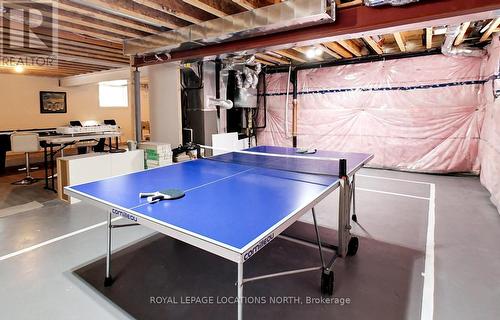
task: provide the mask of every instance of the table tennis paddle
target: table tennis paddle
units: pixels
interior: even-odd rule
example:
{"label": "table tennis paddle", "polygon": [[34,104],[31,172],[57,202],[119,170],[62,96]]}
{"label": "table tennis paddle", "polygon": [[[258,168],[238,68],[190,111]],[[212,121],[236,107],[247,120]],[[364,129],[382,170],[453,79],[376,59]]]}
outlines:
{"label": "table tennis paddle", "polygon": [[309,149],[305,148],[301,148],[296,151],[296,152],[302,154],[315,154],[317,151],[317,149]]}
{"label": "table tennis paddle", "polygon": [[185,194],[183,190],[177,189],[166,189],[166,190],[154,192],[149,192],[141,193],[139,194],[140,198],[147,198],[148,203],[152,204],[162,200],[173,200],[178,199],[184,197]]}

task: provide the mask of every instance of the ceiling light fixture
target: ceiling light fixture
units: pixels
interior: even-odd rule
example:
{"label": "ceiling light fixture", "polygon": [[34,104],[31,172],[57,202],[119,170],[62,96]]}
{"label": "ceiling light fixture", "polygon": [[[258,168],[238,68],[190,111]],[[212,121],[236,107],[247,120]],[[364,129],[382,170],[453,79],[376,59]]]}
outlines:
{"label": "ceiling light fixture", "polygon": [[318,57],[322,55],[323,51],[321,48],[315,47],[314,48],[310,48],[310,49],[306,51],[306,57],[310,59],[312,59],[316,57]]}
{"label": "ceiling light fixture", "polygon": [[22,65],[16,65],[14,69],[14,70],[16,73],[20,73],[24,72],[25,69],[24,68]]}

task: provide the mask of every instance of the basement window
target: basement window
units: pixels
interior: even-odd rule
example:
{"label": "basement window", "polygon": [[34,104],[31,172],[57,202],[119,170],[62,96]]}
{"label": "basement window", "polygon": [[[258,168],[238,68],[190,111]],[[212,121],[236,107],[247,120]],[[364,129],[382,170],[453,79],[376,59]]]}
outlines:
{"label": "basement window", "polygon": [[128,85],[127,80],[117,80],[113,81],[99,82],[99,103],[100,107],[128,107]]}

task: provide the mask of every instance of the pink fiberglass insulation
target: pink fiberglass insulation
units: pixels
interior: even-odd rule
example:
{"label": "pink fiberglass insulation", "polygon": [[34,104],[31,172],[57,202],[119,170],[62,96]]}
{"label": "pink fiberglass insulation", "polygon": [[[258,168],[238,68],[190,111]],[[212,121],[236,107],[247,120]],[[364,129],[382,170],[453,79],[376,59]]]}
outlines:
{"label": "pink fiberglass insulation", "polygon": [[[479,172],[480,166],[477,158],[481,128],[485,111],[483,88],[484,81],[481,77],[482,58],[468,57],[446,57],[442,55],[429,56],[304,70],[298,72],[298,147],[346,151],[370,152],[375,155],[371,166],[423,172]],[[258,138],[259,144],[291,146],[292,97],[289,98],[289,118],[287,131],[284,127],[287,73],[267,74],[267,127],[259,132]]]}
{"label": "pink fiberglass insulation", "polygon": [[481,165],[481,181],[486,188],[490,191],[492,200],[500,210],[500,82],[499,78],[500,70],[500,40],[497,35],[488,49],[488,59],[483,63],[482,74],[483,77],[490,80],[484,84],[484,92],[486,103],[486,110],[479,148],[479,157]]}

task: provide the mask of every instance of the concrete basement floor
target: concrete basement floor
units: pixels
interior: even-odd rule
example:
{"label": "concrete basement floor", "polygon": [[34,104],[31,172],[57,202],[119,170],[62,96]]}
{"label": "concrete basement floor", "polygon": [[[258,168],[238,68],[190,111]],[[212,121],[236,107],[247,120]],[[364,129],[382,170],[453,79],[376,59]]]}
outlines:
{"label": "concrete basement floor", "polygon": [[[357,208],[360,225],[353,224],[353,233],[360,237],[360,247],[357,256],[339,262],[335,267],[335,297],[351,300],[346,304],[307,303],[307,299],[319,298],[319,271],[248,283],[243,290],[246,297],[266,297],[266,303],[247,304],[244,308],[245,319],[302,319],[431,319],[430,314],[435,319],[498,319],[500,314],[500,253],[498,246],[500,235],[500,216],[477,177],[426,175],[364,168],[357,177]],[[35,201],[42,203],[40,208],[0,218],[0,319],[215,319],[236,317],[236,305],[202,304],[180,304],[180,299],[189,296],[231,296],[235,294],[236,265],[215,256],[153,232],[142,226],[113,230],[113,272],[117,279],[111,288],[103,288],[104,260],[106,236],[104,211],[85,204],[68,205],[55,199],[55,194],[43,189],[42,182],[29,187],[11,186],[10,182],[22,176],[0,177],[0,209]],[[279,237],[245,264],[245,277],[318,265],[317,249]],[[316,207],[321,226],[329,226],[336,221],[337,194],[326,199]],[[151,297],[175,298],[179,304],[150,302]],[[293,297],[289,304],[269,303],[272,297]],[[335,232],[322,228],[322,238],[334,240]],[[293,227],[288,233],[303,232],[302,224]],[[311,235],[309,225],[305,225],[307,236]],[[435,244],[431,242],[433,227]],[[303,220],[310,221],[309,213]]]}

